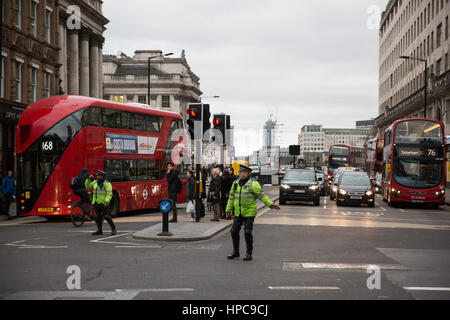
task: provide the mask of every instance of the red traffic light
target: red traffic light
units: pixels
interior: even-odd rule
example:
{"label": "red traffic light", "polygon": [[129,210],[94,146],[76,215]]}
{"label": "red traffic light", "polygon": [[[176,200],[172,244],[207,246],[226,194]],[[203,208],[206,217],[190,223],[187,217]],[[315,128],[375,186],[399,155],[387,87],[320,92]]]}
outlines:
{"label": "red traffic light", "polygon": [[198,117],[197,116],[196,112],[192,109],[188,109],[187,112],[190,117],[194,118]]}
{"label": "red traffic light", "polygon": [[220,123],[220,119],[216,118],[213,120],[213,124],[215,127],[219,127]]}

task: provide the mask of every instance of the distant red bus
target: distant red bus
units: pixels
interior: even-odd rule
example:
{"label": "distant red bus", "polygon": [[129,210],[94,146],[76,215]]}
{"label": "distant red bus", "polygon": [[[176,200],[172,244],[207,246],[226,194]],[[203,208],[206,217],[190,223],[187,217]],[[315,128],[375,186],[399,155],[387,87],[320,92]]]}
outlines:
{"label": "distant red bus", "polygon": [[400,202],[425,203],[440,205],[445,203],[446,172],[445,167],[445,145],[444,124],[438,121],[418,118],[420,119],[407,119],[397,121],[385,131],[385,146],[384,151],[385,167],[383,171],[383,178],[382,191],[384,200],[390,205]]}
{"label": "distant red bus", "polygon": [[334,171],[339,168],[343,167],[364,168],[366,159],[365,153],[365,149],[342,144],[338,144],[336,145],[332,145],[330,148],[328,164],[328,175],[331,180],[334,175]]}
{"label": "distant red bus", "polygon": [[384,163],[383,159],[384,147],[384,138],[375,138],[368,141],[366,151],[367,158],[366,161],[367,170],[370,177],[376,179],[378,175],[381,177],[383,170]]}
{"label": "distant red bus", "polygon": [[[18,125],[16,146],[18,175],[17,184],[18,206],[18,216],[29,216],[33,215],[51,217],[69,215],[72,201],[77,200],[69,186],[69,180],[81,172],[82,167],[94,174],[100,169],[106,172],[108,181],[113,184],[112,214],[157,207],[160,200],[167,197],[166,168],[174,153],[183,154],[183,140],[171,141],[172,133],[178,129],[184,130],[182,117],[178,114],[142,106],[133,106],[90,98],[75,96],[58,96],[36,102],[26,109],[21,117]],[[180,165],[178,170],[184,172],[188,165]]]}

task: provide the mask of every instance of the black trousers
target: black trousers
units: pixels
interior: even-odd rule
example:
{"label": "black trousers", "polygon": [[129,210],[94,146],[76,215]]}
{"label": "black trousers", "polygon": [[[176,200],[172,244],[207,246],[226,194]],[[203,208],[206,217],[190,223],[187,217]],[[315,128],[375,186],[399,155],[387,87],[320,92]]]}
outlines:
{"label": "black trousers", "polygon": [[95,215],[95,223],[96,221],[98,231],[102,231],[102,227],[104,220],[106,220],[110,226],[112,230],[116,230],[115,226],[112,219],[110,212],[110,207],[104,207],[101,205],[96,204],[94,205]]}
{"label": "black trousers", "polygon": [[5,206],[6,212],[5,212],[8,217],[9,215],[10,205],[13,199],[13,193],[6,193],[8,194],[4,194],[5,200]]}
{"label": "black trousers", "polygon": [[173,212],[173,220],[177,221],[177,194],[175,193],[170,193],[169,195],[169,199],[172,200],[173,206],[172,210]]}
{"label": "black trousers", "polygon": [[240,251],[240,230],[244,224],[244,232],[247,248],[247,253],[252,254],[253,252],[253,227],[255,219],[254,217],[248,218],[240,216],[234,218],[233,226],[232,227],[231,232],[233,243],[234,252],[239,253]]}

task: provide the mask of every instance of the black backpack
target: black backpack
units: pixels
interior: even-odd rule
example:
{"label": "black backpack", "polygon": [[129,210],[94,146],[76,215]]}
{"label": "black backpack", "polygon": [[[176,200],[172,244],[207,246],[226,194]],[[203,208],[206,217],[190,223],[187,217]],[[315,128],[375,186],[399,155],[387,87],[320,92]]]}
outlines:
{"label": "black backpack", "polygon": [[82,177],[81,174],[74,177],[70,180],[70,188],[74,190],[76,190],[84,187],[84,185],[82,181]]}

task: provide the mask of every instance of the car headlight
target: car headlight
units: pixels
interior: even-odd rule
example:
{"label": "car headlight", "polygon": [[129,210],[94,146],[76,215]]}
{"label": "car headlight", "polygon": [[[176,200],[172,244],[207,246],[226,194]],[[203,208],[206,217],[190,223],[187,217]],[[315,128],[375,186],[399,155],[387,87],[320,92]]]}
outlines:
{"label": "car headlight", "polygon": [[282,184],[281,187],[286,190],[290,189],[292,187],[288,186],[290,185]]}
{"label": "car headlight", "polygon": [[319,187],[319,185],[312,185],[314,186],[310,186],[309,189],[313,191],[317,190]]}
{"label": "car headlight", "polygon": [[369,190],[366,192],[366,196],[372,196],[373,195],[373,191],[371,190]]}
{"label": "car headlight", "polygon": [[347,193],[346,191],[341,189],[340,191],[339,189],[339,192],[340,194],[345,196]]}
{"label": "car headlight", "polygon": [[338,190],[338,188],[337,187],[333,187],[333,192],[337,192]]}

